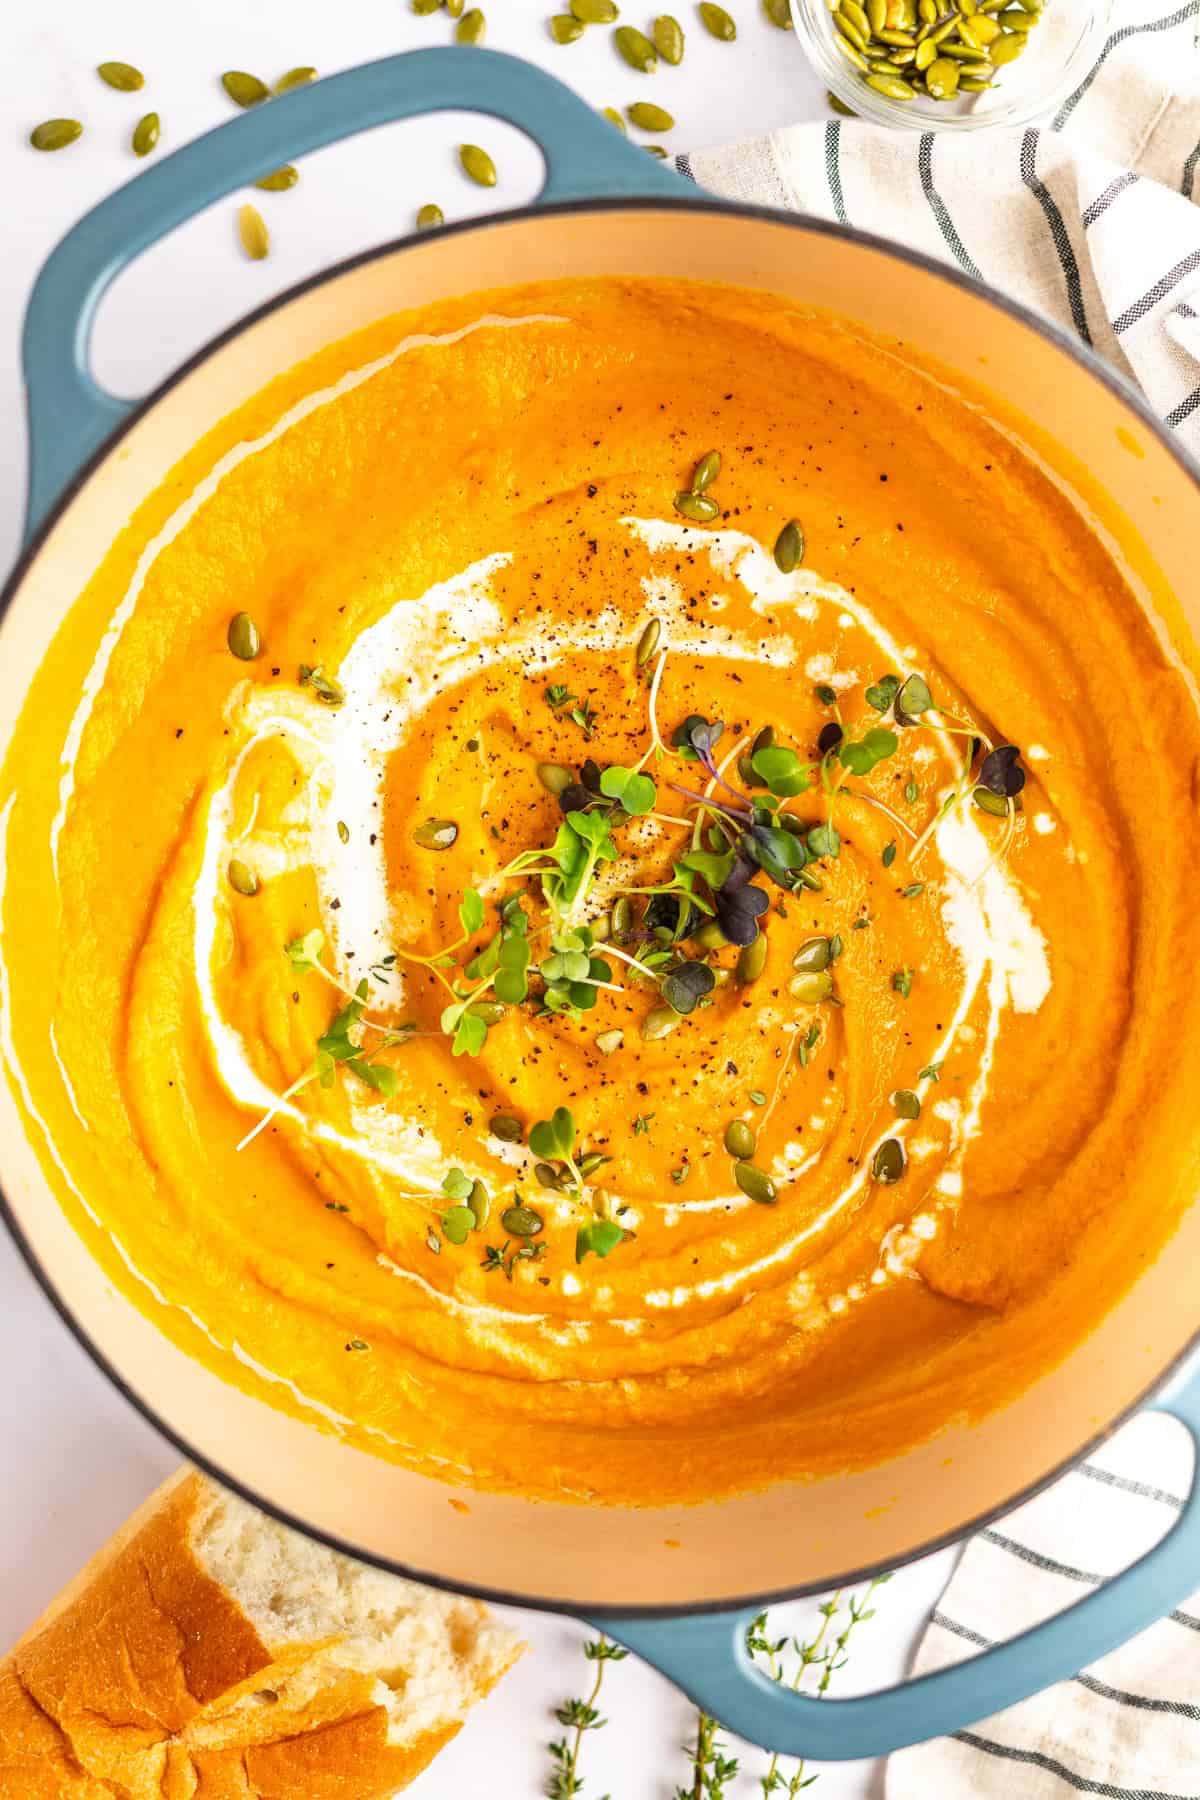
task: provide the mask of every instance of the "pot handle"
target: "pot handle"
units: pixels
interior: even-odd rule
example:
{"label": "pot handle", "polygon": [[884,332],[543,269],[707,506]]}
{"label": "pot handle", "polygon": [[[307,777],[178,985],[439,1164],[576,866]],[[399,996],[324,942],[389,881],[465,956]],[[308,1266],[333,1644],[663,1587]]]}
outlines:
{"label": "pot handle", "polygon": [[1077,1673],[1168,1613],[1200,1585],[1200,1372],[1199,1368],[1168,1398],[1159,1398],[1155,1407],[1180,1419],[1190,1431],[1198,1455],[1190,1494],[1169,1534],[1129,1568],[1060,1613],[1012,1639],[950,1667],[859,1697],[817,1700],[777,1686],[752,1662],[744,1643],[751,1612],[719,1613],[661,1620],[595,1619],[595,1627],[628,1647],[667,1675],[701,1708],[738,1735],[781,1754],[831,1761],[881,1756],[911,1744],[959,1731]]}
{"label": "pot handle", "polygon": [[503,118],[529,135],[543,151],[547,172],[539,204],[595,197],[689,197],[696,188],[625,138],[572,91],[536,67],[509,55],[460,45],[404,53],[336,74],[261,105],[165,157],[94,208],[62,240],[39,273],[24,320],[23,357],[31,446],[25,535],[31,536],[56,498],[133,407],[100,389],[90,372],[89,341],[97,306],[113,279],[138,254],[203,208],[288,161],[369,128],[453,107]]}

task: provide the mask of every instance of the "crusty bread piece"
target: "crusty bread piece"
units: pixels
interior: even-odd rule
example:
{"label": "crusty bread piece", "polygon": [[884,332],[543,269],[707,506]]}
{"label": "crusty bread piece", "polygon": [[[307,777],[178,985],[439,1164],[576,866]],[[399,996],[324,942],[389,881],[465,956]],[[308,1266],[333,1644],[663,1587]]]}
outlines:
{"label": "crusty bread piece", "polygon": [[420,1772],[522,1651],[520,1640],[477,1602],[377,1572],[301,1537],[189,1470],[161,1488],[79,1575],[0,1665],[0,1795],[5,1800],[388,1800]]}

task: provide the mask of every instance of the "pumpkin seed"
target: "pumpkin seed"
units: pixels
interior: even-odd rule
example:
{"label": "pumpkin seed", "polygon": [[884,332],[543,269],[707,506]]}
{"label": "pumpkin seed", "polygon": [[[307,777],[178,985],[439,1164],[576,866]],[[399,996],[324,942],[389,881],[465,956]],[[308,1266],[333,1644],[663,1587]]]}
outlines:
{"label": "pumpkin seed", "polygon": [[926,70],[926,88],[933,99],[950,99],[956,94],[960,78],[957,63],[940,55]]}
{"label": "pumpkin seed", "polygon": [[653,1008],[641,1022],[640,1034],[644,1041],[655,1041],[665,1037],[675,1030],[683,1017],[670,1006],[664,1005]]}
{"label": "pumpkin seed", "polygon": [[[636,102],[626,108],[629,121],[642,130],[659,133],[668,131],[674,128],[675,118],[663,108],[649,102]],[[720,458],[716,452],[710,452],[710,456],[715,456],[719,468]],[[693,491],[701,491],[694,481]]]}
{"label": "pumpkin seed", "polygon": [[894,52],[887,60],[887,69],[904,70],[915,63],[916,51],[910,48],[906,48]]}
{"label": "pumpkin seed", "polygon": [[261,651],[261,636],[254,621],[247,612],[239,612],[231,618],[227,631],[227,640],[228,648],[235,657],[247,661],[254,660]]}
{"label": "pumpkin seed", "polygon": [[750,1125],[739,1119],[734,1119],[726,1127],[723,1140],[726,1151],[738,1161],[747,1161],[754,1156],[757,1143],[756,1134]]}
{"label": "pumpkin seed", "polygon": [[922,71],[927,70],[937,58],[937,47],[931,40],[925,40],[917,46],[914,56],[914,63],[917,70]]}
{"label": "pumpkin seed", "polygon": [[666,160],[668,155],[667,151],[662,147],[656,144],[646,144],[637,146],[653,157],[662,160]]}
{"label": "pumpkin seed", "polygon": [[[929,25],[936,25],[939,16],[937,0],[918,0],[918,16],[922,23]],[[1001,0],[1002,5],[1005,0]]]}
{"label": "pumpkin seed", "polygon": [[615,1028],[597,1035],[595,1042],[597,1050],[603,1055],[607,1057],[615,1053],[622,1046],[624,1033],[620,1028]]}
{"label": "pumpkin seed", "polygon": [[626,127],[623,117],[615,108],[605,107],[601,109],[603,114],[623,135],[627,135]]}
{"label": "pumpkin seed", "polygon": [[978,50],[985,50],[1001,33],[1001,27],[995,18],[984,15],[962,20],[959,29],[959,35],[962,40],[970,44]]}
{"label": "pumpkin seed", "polygon": [[769,724],[759,730],[752,741],[751,750],[753,754],[761,750],[774,747],[776,739],[776,734],[773,726]]}
{"label": "pumpkin seed", "polygon": [[827,969],[832,959],[832,947],[829,937],[814,937],[807,940],[793,956],[792,965],[794,970],[806,972],[819,972]]}
{"label": "pumpkin seed", "polygon": [[652,73],[657,66],[657,53],[654,43],[640,31],[633,27],[621,26],[614,32],[614,41],[620,54],[629,65],[640,72]]}
{"label": "pumpkin seed", "polygon": [[418,210],[416,217],[416,225],[418,230],[423,231],[439,227],[444,224],[444,215],[442,209],[435,203],[427,203]]}
{"label": "pumpkin seed", "polygon": [[344,821],[340,820],[337,823],[337,830],[339,839],[342,844],[349,844],[351,834],[349,828]]}
{"label": "pumpkin seed", "polygon": [[868,39],[873,30],[877,36],[882,28],[875,28],[871,26],[867,13],[857,0],[839,0],[838,11],[845,17],[855,24],[863,35],[864,39]]}
{"label": "pumpkin seed", "polygon": [[774,1204],[777,1198],[775,1184],[769,1175],[749,1161],[738,1161],[734,1168],[734,1178],[741,1191],[758,1204]]}
{"label": "pumpkin seed", "polygon": [[833,990],[833,976],[827,968],[819,971],[806,971],[795,976],[789,984],[789,994],[803,1005],[815,1005],[828,998]]}
{"label": "pumpkin seed", "polygon": [[750,985],[761,977],[766,964],[769,946],[768,936],[760,930],[752,942],[741,949],[736,963],[735,972],[737,981],[741,986]]}
{"label": "pumpkin seed", "polygon": [[258,189],[269,192],[279,192],[288,191],[299,182],[299,174],[294,165],[287,164],[282,166],[256,181],[253,185]]}
{"label": "pumpkin seed", "polygon": [[150,112],[139,120],[132,133],[131,146],[135,154],[141,158],[147,155],[158,145],[160,134],[160,115],[156,112]]}
{"label": "pumpkin seed", "polygon": [[430,819],[415,829],[412,834],[414,841],[422,848],[441,851],[450,848],[456,841],[459,831],[457,824],[452,821],[444,819]]}
{"label": "pumpkin seed", "polygon": [[569,0],[570,10],[578,22],[586,24],[610,24],[615,22],[619,15],[619,9],[614,0]]}
{"label": "pumpkin seed", "polygon": [[521,1120],[514,1115],[503,1113],[498,1113],[490,1118],[488,1128],[491,1135],[504,1142],[515,1143],[522,1141],[524,1129]]}
{"label": "pumpkin seed", "polygon": [[682,62],[685,46],[685,38],[683,30],[677,19],[670,15],[662,15],[655,18],[651,28],[653,46],[664,62],[671,66],[677,66]]}
{"label": "pumpkin seed", "polygon": [[507,1209],[502,1213],[500,1222],[503,1229],[511,1236],[530,1238],[537,1236],[544,1228],[543,1217],[533,1209],[522,1204]]}
{"label": "pumpkin seed", "polygon": [[1017,0],[1017,3],[1021,9],[1030,14],[1035,15],[1040,14],[1044,8],[1045,0]]}
{"label": "pumpkin seed", "polygon": [[246,897],[252,897],[258,893],[260,884],[256,873],[244,862],[238,859],[231,859],[227,867],[227,878],[231,887],[238,893]]}
{"label": "pumpkin seed", "polygon": [[450,18],[456,20],[460,18],[464,10],[465,0],[443,0],[444,8]]}
{"label": "pumpkin seed", "polygon": [[701,0],[698,10],[702,21],[709,33],[720,41],[731,42],[735,40],[737,33],[736,23],[729,13],[713,0]]}
{"label": "pumpkin seed", "polygon": [[34,148],[40,151],[57,151],[70,145],[82,135],[83,127],[81,122],[75,119],[57,118],[42,122],[30,132],[29,141]]}
{"label": "pumpkin seed", "polygon": [[1024,38],[1038,22],[1038,15],[1026,13],[1018,8],[1007,8],[996,16],[1006,31],[1021,34]]}
{"label": "pumpkin seed", "polygon": [[850,106],[831,90],[826,90],[826,100],[831,109],[842,116],[854,118],[858,116]]}
{"label": "pumpkin seed", "polygon": [[720,471],[722,458],[719,451],[714,449],[706,453],[699,461],[694,470],[691,490],[693,494],[700,494],[710,487]]}
{"label": "pumpkin seed", "polygon": [[410,10],[418,16],[430,16],[440,10],[441,0],[410,0]]}
{"label": "pumpkin seed", "polygon": [[637,668],[643,668],[650,661],[658,647],[661,636],[661,621],[657,618],[652,618],[644,628],[637,643],[635,657]]}
{"label": "pumpkin seed", "polygon": [[718,950],[728,947],[729,941],[717,920],[708,920],[693,933],[693,940],[698,947],[706,951]]}
{"label": "pumpkin seed", "polygon": [[793,23],[789,0],[764,0],[764,10],[770,23],[780,29],[793,29]]}
{"label": "pumpkin seed", "polygon": [[462,144],[459,149],[459,160],[464,172],[473,182],[483,187],[494,187],[497,182],[497,173],[493,160],[489,154],[479,146],[471,144]]}
{"label": "pumpkin seed", "polygon": [[886,0],[865,0],[865,9],[872,32],[876,32],[886,27],[887,21],[887,7]]}
{"label": "pumpkin seed", "polygon": [[612,938],[621,939],[628,936],[633,927],[633,911],[632,902],[626,897],[622,896],[615,902],[611,911],[609,923]]}
{"label": "pumpkin seed", "polygon": [[142,72],[133,65],[122,61],[106,61],[98,65],[96,72],[107,85],[116,90],[126,92],[137,91],[144,86],[145,78]]}
{"label": "pumpkin seed", "polygon": [[964,74],[960,79],[959,86],[959,92],[977,93],[986,91],[991,85],[990,80],[981,79],[977,77]]}
{"label": "pumpkin seed", "polygon": [[994,71],[989,63],[976,63],[960,65],[960,90],[964,83],[981,82],[984,86],[989,85],[994,75]]}
{"label": "pumpkin seed", "polygon": [[298,66],[285,72],[274,84],[274,94],[280,95],[315,81],[318,76],[317,68],[310,66]]}
{"label": "pumpkin seed", "polygon": [[247,71],[232,70],[224,73],[221,77],[222,84],[229,97],[241,108],[248,109],[270,98],[270,91],[262,80]]}
{"label": "pumpkin seed", "polygon": [[590,1152],[581,1157],[579,1164],[580,1174],[586,1179],[599,1171],[600,1167],[612,1160],[608,1155],[598,1152]]}
{"label": "pumpkin seed", "polygon": [[865,53],[869,46],[869,39],[868,34],[860,30],[858,26],[839,12],[833,16],[833,24],[844,40],[848,41],[856,48]]}
{"label": "pumpkin seed", "polygon": [[720,509],[716,501],[705,494],[697,494],[690,491],[681,491],[674,496],[674,509],[684,516],[696,522],[709,523],[719,516]]}
{"label": "pumpkin seed", "polygon": [[490,1213],[490,1196],[486,1187],[480,1180],[474,1180],[466,1204],[474,1220],[474,1230],[482,1230],[486,1224]]}
{"label": "pumpkin seed", "polygon": [[835,36],[833,42],[845,57],[864,73],[869,73],[869,65],[866,58],[858,48],[843,36]]}
{"label": "pumpkin seed", "polygon": [[253,205],[245,204],[238,211],[238,228],[241,244],[247,256],[252,260],[261,260],[269,256],[270,240],[268,229],[261,215]]}
{"label": "pumpkin seed", "polygon": [[979,54],[978,50],[967,44],[946,41],[939,46],[940,56],[948,57],[959,63],[978,61]]}
{"label": "pumpkin seed", "polygon": [[805,539],[799,520],[793,519],[787,522],[778,535],[774,548],[774,559],[777,567],[782,573],[789,574],[802,562],[805,552]]}
{"label": "pumpkin seed", "polygon": [[554,1165],[546,1162],[537,1162],[534,1166],[534,1176],[539,1185],[548,1190],[559,1192],[563,1190],[566,1185],[562,1174]]}
{"label": "pumpkin seed", "polygon": [[916,41],[914,34],[905,31],[892,29],[887,29],[875,34],[880,42],[899,48],[914,48]]}
{"label": "pumpkin seed", "polygon": [[553,15],[549,21],[549,30],[556,43],[564,45],[577,41],[583,34],[585,27],[579,19],[569,14]]}
{"label": "pumpkin seed", "polygon": [[505,1016],[506,1008],[502,1003],[492,1001],[476,1002],[468,1008],[469,1015],[482,1021],[490,1027],[499,1024]]}
{"label": "pumpkin seed", "polygon": [[921,1114],[921,1102],[919,1096],[911,1090],[898,1090],[892,1094],[892,1103],[897,1116],[903,1119],[912,1120],[918,1119]]}
{"label": "pumpkin seed", "polygon": [[573,772],[565,766],[553,763],[539,763],[536,768],[536,774],[543,787],[556,798],[576,780]]}
{"label": "pumpkin seed", "polygon": [[1012,33],[1006,33],[990,47],[990,58],[994,65],[1003,66],[1015,61],[1022,53],[1026,46],[1026,41],[1023,35]]}
{"label": "pumpkin seed", "polygon": [[455,38],[458,43],[477,46],[483,44],[486,36],[486,17],[480,8],[473,8],[462,15],[455,27]]}
{"label": "pumpkin seed", "polygon": [[903,1146],[896,1138],[888,1138],[880,1145],[872,1160],[872,1177],[882,1185],[894,1184],[902,1178],[906,1167],[906,1158]]}
{"label": "pumpkin seed", "polygon": [[951,17],[940,24],[929,34],[931,41],[939,45],[957,29],[957,19]]}

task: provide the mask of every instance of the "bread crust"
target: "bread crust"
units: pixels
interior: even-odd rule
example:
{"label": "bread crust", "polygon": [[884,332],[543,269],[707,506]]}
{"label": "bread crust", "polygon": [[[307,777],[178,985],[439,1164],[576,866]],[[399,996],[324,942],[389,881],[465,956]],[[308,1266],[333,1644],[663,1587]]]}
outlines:
{"label": "bread crust", "polygon": [[[333,1658],[341,1637],[266,1641],[236,1597],[206,1571],[192,1533],[201,1499],[217,1491],[191,1470],[167,1482],[75,1578],[0,1665],[0,1793],[4,1800],[386,1800],[409,1783],[462,1725],[461,1715],[398,1735],[405,1672],[390,1671],[396,1685],[370,1666],[342,1666]],[[474,1665],[464,1660],[470,1703],[488,1691],[524,1648],[515,1638]]]}

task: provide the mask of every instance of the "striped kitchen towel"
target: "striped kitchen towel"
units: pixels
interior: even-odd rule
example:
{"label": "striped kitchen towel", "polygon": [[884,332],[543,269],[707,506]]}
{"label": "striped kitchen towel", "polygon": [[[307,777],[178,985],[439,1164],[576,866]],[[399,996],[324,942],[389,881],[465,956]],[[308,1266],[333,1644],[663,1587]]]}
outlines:
{"label": "striped kitchen towel", "polygon": [[956,134],[892,131],[841,118],[789,128],[753,141],[678,158],[680,171],[725,197],[812,213],[905,242],[1005,291],[1070,329],[1141,386],[1149,401],[1197,455],[1200,447],[1200,0],[1115,0],[1111,31],[1095,66],[1041,129]]}
{"label": "striped kitchen towel", "polygon": [[[898,1753],[887,1763],[886,1800],[1067,1800],[1076,1795],[1104,1796],[1106,1800],[1196,1800],[1200,1793],[1200,1598],[1199,1594],[1138,1637],[1071,1680],[957,1734]],[[1192,1448],[1184,1427],[1159,1413],[1136,1418],[1051,1489],[969,1541],[919,1647],[914,1672],[938,1669],[1019,1632],[1076,1600],[1151,1547],[1175,1519],[1192,1480]]]}

